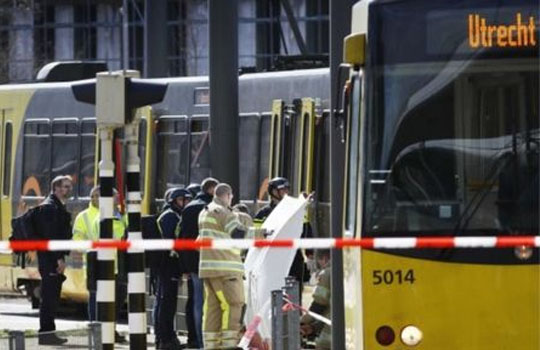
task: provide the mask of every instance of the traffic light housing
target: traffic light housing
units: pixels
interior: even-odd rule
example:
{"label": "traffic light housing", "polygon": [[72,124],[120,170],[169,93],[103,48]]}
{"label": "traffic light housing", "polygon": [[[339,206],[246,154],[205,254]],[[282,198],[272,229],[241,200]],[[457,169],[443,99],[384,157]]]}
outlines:
{"label": "traffic light housing", "polygon": [[[131,78],[122,72],[103,72],[97,74],[97,78],[83,81],[72,84],[72,91],[75,97],[78,101],[96,105],[96,117],[98,126],[115,127],[119,127],[132,122],[137,108],[162,101],[167,90],[168,83],[151,82],[144,79]],[[128,72],[132,76],[137,74],[133,72]]]}

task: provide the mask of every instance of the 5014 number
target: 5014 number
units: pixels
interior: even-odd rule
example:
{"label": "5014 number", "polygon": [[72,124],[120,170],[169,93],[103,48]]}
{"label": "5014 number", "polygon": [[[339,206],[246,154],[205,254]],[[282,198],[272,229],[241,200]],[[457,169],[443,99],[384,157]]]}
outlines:
{"label": "5014 number", "polygon": [[403,284],[407,283],[412,284],[415,282],[414,270],[411,269],[407,270],[373,270],[373,284],[376,285],[384,284],[388,285],[395,284]]}

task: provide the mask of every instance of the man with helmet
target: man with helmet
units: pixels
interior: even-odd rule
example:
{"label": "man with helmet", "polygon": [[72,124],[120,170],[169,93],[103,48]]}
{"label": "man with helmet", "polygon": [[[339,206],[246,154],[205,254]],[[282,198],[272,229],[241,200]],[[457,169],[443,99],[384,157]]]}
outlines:
{"label": "man with helmet", "polygon": [[[268,193],[270,197],[270,203],[259,210],[254,217],[254,222],[257,227],[260,227],[265,220],[284,197],[289,194],[290,186],[288,179],[281,177],[275,177],[268,182]],[[304,257],[300,249],[296,254],[290,269],[289,275],[295,277],[299,282],[301,292],[304,279]],[[311,228],[308,222],[305,222],[302,234],[302,238],[311,237]],[[305,252],[308,256],[312,255],[312,251],[310,250]]]}
{"label": "man with helmet", "polygon": [[186,188],[191,194],[194,199],[202,190],[202,188],[200,184],[194,183],[189,184]]}
{"label": "man with helmet", "polygon": [[[180,275],[179,254],[175,251],[165,252],[162,260],[158,274],[158,289],[156,293],[157,303],[155,310],[157,324],[155,325],[156,339],[156,349],[161,349],[174,350],[182,348],[176,335],[174,327],[174,320],[177,307],[177,298]],[[168,200],[168,208],[161,214],[157,220],[158,228],[163,239],[175,239],[179,237],[180,226],[182,210],[192,198],[191,194],[187,189],[176,188],[169,193]]]}
{"label": "man with helmet", "polygon": [[268,193],[270,197],[270,203],[258,211],[255,216],[254,221],[255,225],[261,226],[266,219],[281,200],[289,193],[290,187],[290,183],[286,178],[282,177],[275,177],[268,182]]}

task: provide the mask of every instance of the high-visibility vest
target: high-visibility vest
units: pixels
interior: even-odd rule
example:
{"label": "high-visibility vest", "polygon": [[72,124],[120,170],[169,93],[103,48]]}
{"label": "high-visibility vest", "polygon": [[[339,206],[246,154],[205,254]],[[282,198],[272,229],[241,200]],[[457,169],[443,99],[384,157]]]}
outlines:
{"label": "high-visibility vest", "polygon": [[90,240],[93,236],[91,232],[93,228],[93,224],[95,220],[99,215],[99,209],[95,207],[90,203],[87,209],[83,210],[76,216],[73,227],[73,240]]}
{"label": "high-visibility vest", "polygon": [[174,232],[174,236],[177,238],[179,237],[180,229],[181,217],[176,211],[171,208],[167,208],[164,212],[160,214],[157,220],[157,226],[162,238],[166,238],[165,237],[162,226],[162,221],[164,217],[170,213],[173,213],[178,218],[178,222],[175,228]]}

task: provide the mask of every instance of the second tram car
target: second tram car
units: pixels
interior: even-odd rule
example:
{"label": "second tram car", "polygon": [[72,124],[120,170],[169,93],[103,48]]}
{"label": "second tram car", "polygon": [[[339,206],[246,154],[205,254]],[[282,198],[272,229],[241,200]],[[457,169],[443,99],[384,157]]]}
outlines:
{"label": "second tram car", "polygon": [[[329,106],[328,68],[265,73],[246,74],[239,77],[240,159],[240,181],[239,198],[255,212],[261,201],[266,201],[266,183],[269,176],[287,176],[291,181],[293,193],[316,190],[318,200],[310,217],[315,234],[321,236],[328,235],[329,185],[328,173],[320,163],[328,159]],[[2,240],[7,240],[11,232],[11,218],[22,213],[26,207],[36,205],[48,194],[51,179],[60,174],[71,174],[74,179],[73,197],[66,204],[74,216],[88,205],[90,191],[96,180],[97,154],[96,125],[93,106],[77,102],[71,91],[71,82],[0,86],[1,123],[0,174],[0,232]],[[175,186],[186,186],[210,176],[209,103],[208,77],[156,79],[169,84],[164,102],[138,110],[142,117],[139,136],[143,198],[143,214],[153,213],[159,208],[165,189]],[[13,257],[9,254],[0,254],[0,291],[25,291],[36,307],[39,302],[39,275],[35,263],[35,255],[29,253],[30,263],[24,270],[14,265]],[[63,284],[62,299],[83,303],[88,299],[80,254],[72,253],[66,271],[67,281]],[[122,163],[121,131],[116,133],[115,157]]]}

